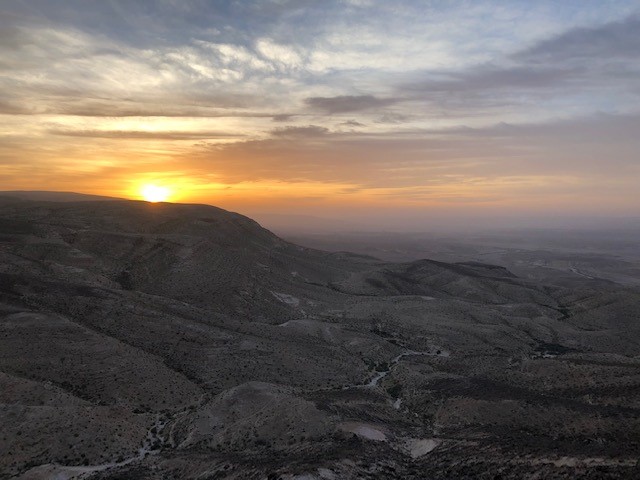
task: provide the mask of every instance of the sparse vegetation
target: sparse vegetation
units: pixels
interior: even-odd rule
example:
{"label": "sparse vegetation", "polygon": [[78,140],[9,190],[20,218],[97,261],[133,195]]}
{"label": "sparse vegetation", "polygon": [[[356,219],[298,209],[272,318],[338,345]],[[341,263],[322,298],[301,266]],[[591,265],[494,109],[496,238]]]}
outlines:
{"label": "sparse vegetation", "polygon": [[41,478],[87,466],[91,480],[125,478],[224,478],[234,475],[291,479],[293,475],[312,473],[323,478],[522,478],[533,472],[546,478],[630,475],[640,451],[640,384],[637,336],[640,292],[591,282],[580,277],[568,286],[519,278],[502,268],[467,261],[456,264],[427,260],[390,264],[369,257],[332,254],[300,248],[281,240],[243,217],[205,206],[159,205],[153,216],[138,203],[70,204],[23,203],[6,207],[0,202],[0,275],[0,417],[2,421],[0,478],[25,474]]}

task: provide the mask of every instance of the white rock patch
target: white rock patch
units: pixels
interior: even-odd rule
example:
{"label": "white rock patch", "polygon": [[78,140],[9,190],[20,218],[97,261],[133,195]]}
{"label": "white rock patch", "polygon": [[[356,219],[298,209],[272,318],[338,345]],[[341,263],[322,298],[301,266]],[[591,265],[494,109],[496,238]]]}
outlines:
{"label": "white rock patch", "polygon": [[359,437],[364,438],[368,440],[379,441],[386,441],[387,439],[385,434],[380,430],[370,425],[359,423],[348,422],[340,425],[340,429],[347,432],[353,433]]}
{"label": "white rock patch", "polygon": [[412,458],[418,458],[425,455],[429,453],[439,446],[442,443],[441,440],[433,438],[429,438],[427,439],[410,439],[406,442],[406,446],[409,453]]}
{"label": "white rock patch", "polygon": [[271,292],[278,300],[289,305],[298,306],[300,302],[300,299],[288,294],[275,292]]}

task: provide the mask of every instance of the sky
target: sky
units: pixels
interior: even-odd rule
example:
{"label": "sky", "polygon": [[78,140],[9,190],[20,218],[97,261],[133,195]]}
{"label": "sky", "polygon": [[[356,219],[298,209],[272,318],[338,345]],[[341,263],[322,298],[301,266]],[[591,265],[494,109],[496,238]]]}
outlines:
{"label": "sky", "polygon": [[640,0],[516,1],[263,0],[259,1],[0,0],[0,190],[57,190],[136,198],[151,186],[168,189],[170,201],[207,203],[254,216],[266,214],[305,216],[413,230],[430,222],[487,222],[491,219],[597,218],[637,216],[640,209]]}

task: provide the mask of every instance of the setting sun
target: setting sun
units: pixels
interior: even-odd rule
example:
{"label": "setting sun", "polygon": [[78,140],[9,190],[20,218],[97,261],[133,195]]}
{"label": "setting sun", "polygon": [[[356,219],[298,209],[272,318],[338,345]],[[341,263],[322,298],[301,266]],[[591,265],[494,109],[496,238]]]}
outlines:
{"label": "setting sun", "polygon": [[142,187],[141,192],[142,197],[147,201],[153,203],[166,201],[170,197],[171,192],[168,188],[155,185],[146,185]]}

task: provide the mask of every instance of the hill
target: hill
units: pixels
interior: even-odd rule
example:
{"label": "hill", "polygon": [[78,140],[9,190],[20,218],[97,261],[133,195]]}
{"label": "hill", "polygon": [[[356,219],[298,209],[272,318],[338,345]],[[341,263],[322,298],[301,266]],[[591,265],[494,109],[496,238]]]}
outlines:
{"label": "hill", "polygon": [[545,478],[588,478],[597,466],[598,475],[633,476],[640,445],[639,291],[604,281],[578,277],[572,285],[521,279],[502,267],[475,263],[449,263],[427,260],[394,264],[363,255],[324,252],[287,243],[247,217],[209,206],[118,201],[51,202],[0,197],[0,359],[1,478],[299,478],[495,478],[521,478],[535,474]]}

